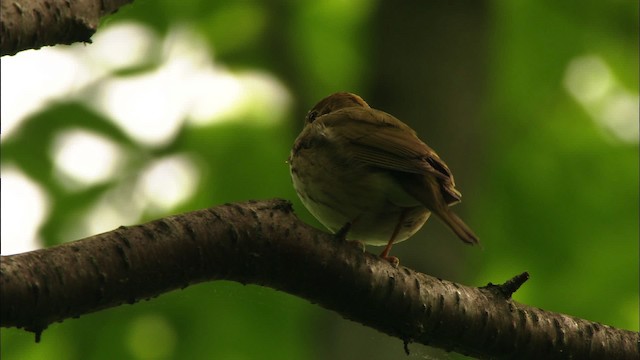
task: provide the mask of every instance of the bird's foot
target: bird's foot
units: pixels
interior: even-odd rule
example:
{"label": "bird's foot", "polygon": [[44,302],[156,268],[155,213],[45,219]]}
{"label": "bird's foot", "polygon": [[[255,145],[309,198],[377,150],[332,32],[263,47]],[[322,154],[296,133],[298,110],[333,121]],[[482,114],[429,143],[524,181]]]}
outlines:
{"label": "bird's foot", "polygon": [[338,240],[343,241],[347,241],[347,239],[346,239],[350,229],[351,229],[352,224],[351,222],[347,222],[343,227],[338,230],[334,235]]}
{"label": "bird's foot", "polygon": [[389,256],[389,253],[393,243],[393,237],[388,243],[384,250],[382,252],[379,256],[381,258],[391,263],[394,267],[398,267],[399,265],[399,258],[398,258],[394,256]]}
{"label": "bird's foot", "polygon": [[344,226],[337,231],[334,235],[335,238],[342,242],[347,242],[351,244],[360,250],[364,253],[366,249],[365,244],[362,242],[358,240],[347,240],[347,236],[352,226],[352,222],[347,222]]}
{"label": "bird's foot", "polygon": [[396,268],[398,267],[400,262],[398,257],[392,256],[383,256],[381,255],[380,257],[385,260],[389,262],[394,268]]}

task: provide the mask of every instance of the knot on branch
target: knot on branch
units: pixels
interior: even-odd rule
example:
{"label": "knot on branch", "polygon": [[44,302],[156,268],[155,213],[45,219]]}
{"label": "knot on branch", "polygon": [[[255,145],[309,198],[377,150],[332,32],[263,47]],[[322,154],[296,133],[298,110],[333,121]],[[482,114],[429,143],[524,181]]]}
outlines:
{"label": "knot on branch", "polygon": [[480,289],[485,289],[497,294],[507,300],[510,300],[512,296],[529,278],[528,272],[524,272],[519,274],[508,280],[504,284],[497,285],[490,283]]}

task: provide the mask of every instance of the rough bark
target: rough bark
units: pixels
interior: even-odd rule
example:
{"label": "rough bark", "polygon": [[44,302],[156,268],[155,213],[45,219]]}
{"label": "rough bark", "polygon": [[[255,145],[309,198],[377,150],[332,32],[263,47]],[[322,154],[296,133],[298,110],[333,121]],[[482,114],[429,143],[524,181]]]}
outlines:
{"label": "rough bark", "polygon": [[43,46],[81,42],[89,43],[98,26],[101,17],[116,12],[120,7],[134,0],[33,0],[0,0],[0,56],[11,55],[26,49],[38,49]]}
{"label": "rough bark", "polygon": [[126,303],[133,303],[199,282],[222,279],[267,286],[310,300],[347,318],[401,339],[406,343],[418,342],[482,358],[555,359],[580,358],[636,359],[638,355],[638,333],[619,329],[561,314],[549,312],[517,303],[509,297],[527,278],[525,273],[500,286],[470,287],[435,278],[403,267],[396,267],[355,245],[309,227],[296,218],[289,203],[281,199],[225,205],[160,219],[146,224],[121,228],[81,240],[38,251],[2,257],[0,275],[1,327],[21,327],[38,335],[51,323]]}

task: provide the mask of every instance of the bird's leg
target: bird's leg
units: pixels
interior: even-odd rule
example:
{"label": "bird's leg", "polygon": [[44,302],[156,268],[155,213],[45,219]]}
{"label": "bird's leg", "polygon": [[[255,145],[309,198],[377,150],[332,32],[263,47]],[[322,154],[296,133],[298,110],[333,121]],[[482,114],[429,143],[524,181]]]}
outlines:
{"label": "bird's leg", "polygon": [[379,256],[384,259],[390,262],[392,265],[397,266],[399,265],[399,260],[397,257],[388,255],[396,237],[397,237],[403,222],[409,210],[410,209],[404,209],[401,213],[397,224],[395,227],[393,232],[384,250]]}
{"label": "bird's leg", "polygon": [[347,222],[336,232],[335,232],[334,236],[338,239],[342,241],[346,241],[346,238],[350,229],[351,229],[353,222]]}
{"label": "bird's leg", "polygon": [[347,241],[354,244],[356,246],[364,252],[365,252],[365,245],[361,241],[355,240],[350,240],[352,241],[347,240],[347,236],[350,230],[357,221],[359,220],[360,216],[358,216],[358,217],[342,226],[334,235],[335,237],[341,241]]}

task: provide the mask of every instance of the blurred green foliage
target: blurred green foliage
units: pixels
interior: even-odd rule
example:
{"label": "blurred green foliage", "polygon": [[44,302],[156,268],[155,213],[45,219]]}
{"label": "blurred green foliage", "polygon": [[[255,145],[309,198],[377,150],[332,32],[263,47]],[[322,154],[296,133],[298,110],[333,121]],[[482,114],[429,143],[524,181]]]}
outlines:
{"label": "blurred green foliage", "polygon": [[[461,1],[455,4],[392,4],[374,1],[253,1],[231,2],[138,0],[105,20],[100,32],[123,21],[138,21],[164,37],[176,26],[189,26],[203,36],[216,61],[232,71],[259,70],[273,74],[290,92],[293,102],[282,121],[259,122],[260,106],[219,122],[197,127],[185,125],[171,141],[160,146],[147,146],[128,136],[108,118],[77,101],[59,101],[25,120],[2,144],[2,163],[15,165],[47,191],[52,210],[39,231],[47,246],[74,239],[66,238],[83,212],[125,179],[137,177],[147,161],[176,153],[192,155],[201,170],[199,185],[191,198],[162,214],[148,210],[129,224],[227,202],[278,197],[290,199],[303,219],[317,225],[300,204],[291,187],[285,160],[307,109],[331,92],[346,90],[361,94],[371,105],[392,113],[411,124],[449,163],[465,196],[456,209],[482,238],[482,250],[463,247],[434,220],[412,240],[393,248],[405,266],[475,286],[503,281],[525,270],[532,277],[514,297],[522,303],[638,331],[638,141],[623,141],[567,90],[567,70],[576,59],[593,56],[606,65],[616,86],[638,98],[638,3],[629,1],[595,2],[565,1]],[[2,359],[218,358],[223,359],[383,359],[404,357],[401,341],[347,321],[306,301],[268,289],[221,281],[189,287],[143,303],[111,309],[51,326],[37,345],[30,334],[13,329],[2,329]],[[114,141],[126,151],[128,162],[118,177],[80,191],[68,191],[55,176],[49,150],[56,133],[72,127],[90,129]],[[450,354],[412,344],[413,357],[457,358]],[[113,75],[122,78],[154,69],[153,63]]]}

